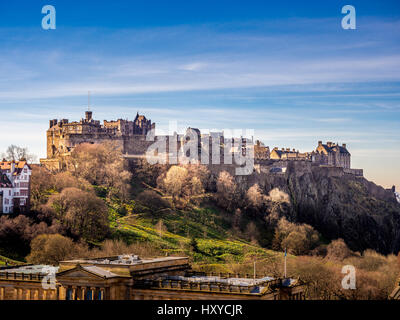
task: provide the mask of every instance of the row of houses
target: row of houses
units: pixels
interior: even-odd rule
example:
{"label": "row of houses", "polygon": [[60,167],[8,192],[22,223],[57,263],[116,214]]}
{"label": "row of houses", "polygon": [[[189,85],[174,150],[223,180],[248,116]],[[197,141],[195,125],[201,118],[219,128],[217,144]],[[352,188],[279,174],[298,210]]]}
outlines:
{"label": "row of houses", "polygon": [[276,147],[271,150],[260,141],[256,141],[254,148],[256,159],[267,160],[271,159],[274,160],[300,160],[309,161],[323,165],[341,167],[345,169],[351,169],[351,155],[347,149],[346,144],[339,145],[338,143],[328,142],[325,145],[322,141],[318,141],[318,146],[314,151],[301,153],[297,150],[288,148],[282,148],[280,149]]}
{"label": "row of houses", "polygon": [[32,169],[26,161],[2,161],[0,164],[0,213],[9,214],[14,213],[25,212],[29,210],[30,189],[30,185]]}

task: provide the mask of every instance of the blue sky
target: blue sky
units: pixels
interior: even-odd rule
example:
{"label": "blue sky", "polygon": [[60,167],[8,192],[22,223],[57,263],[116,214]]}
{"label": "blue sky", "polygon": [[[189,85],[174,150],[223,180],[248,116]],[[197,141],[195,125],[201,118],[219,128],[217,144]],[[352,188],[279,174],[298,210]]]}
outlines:
{"label": "blue sky", "polygon": [[[133,118],[138,110],[164,128],[171,119],[178,119],[178,125],[214,129],[232,128],[255,129],[255,135],[271,147],[289,147],[308,152],[315,148],[318,140],[347,143],[355,168],[364,168],[366,177],[386,187],[396,184],[400,189],[400,116],[400,5],[398,1],[143,1],[79,1],[29,1],[0,1],[0,152],[12,143],[27,147],[41,158],[45,155],[45,132],[50,118],[80,119],[87,106],[87,90],[92,92],[92,108],[96,119]],[[57,15],[57,30],[41,30],[41,7],[47,4],[55,5]],[[357,13],[357,30],[341,29],[341,7],[347,4],[354,5]]]}

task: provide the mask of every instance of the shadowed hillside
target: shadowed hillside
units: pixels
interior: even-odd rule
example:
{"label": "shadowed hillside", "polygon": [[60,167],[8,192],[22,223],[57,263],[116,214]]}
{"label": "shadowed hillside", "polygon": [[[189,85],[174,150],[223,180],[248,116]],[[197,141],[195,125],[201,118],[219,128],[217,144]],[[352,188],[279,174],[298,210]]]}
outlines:
{"label": "shadowed hillside", "polygon": [[364,178],[342,173],[341,168],[330,168],[313,166],[309,163],[297,162],[289,162],[286,174],[272,174],[262,173],[253,175],[244,179],[247,182],[245,188],[257,182],[267,193],[274,188],[278,188],[289,195],[292,208],[285,213],[290,221],[310,224],[326,238],[331,239],[343,238],[352,250],[361,251],[369,248],[385,254],[400,252],[400,206],[392,192],[374,184]]}

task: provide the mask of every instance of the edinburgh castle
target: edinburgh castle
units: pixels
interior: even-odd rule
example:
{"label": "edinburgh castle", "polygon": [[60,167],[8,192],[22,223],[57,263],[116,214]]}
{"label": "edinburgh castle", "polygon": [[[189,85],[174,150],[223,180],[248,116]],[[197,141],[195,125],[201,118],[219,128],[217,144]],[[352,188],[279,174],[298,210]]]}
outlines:
{"label": "edinburgh castle", "polygon": [[100,121],[92,119],[92,111],[85,111],[85,118],[79,121],[71,122],[67,119],[55,120],[50,120],[49,127],[47,131],[47,159],[41,159],[41,164],[49,168],[55,169],[59,169],[59,158],[70,154],[76,146],[82,143],[100,143],[112,141],[118,145],[122,150],[124,154],[143,154],[152,142],[146,141],[146,135],[150,130],[155,128],[155,124],[142,115],[137,114],[134,121],[119,119],[115,121],[110,121],[104,120],[102,125]]}
{"label": "edinburgh castle", "polygon": [[[52,170],[62,169],[60,159],[70,154],[76,146],[82,143],[94,143],[114,142],[122,151],[126,157],[144,157],[148,149],[153,143],[153,139],[146,139],[146,135],[155,127],[155,123],[138,113],[133,121],[119,119],[115,121],[104,120],[102,125],[99,120],[94,120],[92,111],[85,111],[85,118],[70,123],[68,119],[50,120],[47,132],[47,158],[40,160],[41,164]],[[199,129],[189,128],[185,135],[166,136],[166,141],[177,140],[175,145],[179,150],[195,134],[199,152],[198,157],[199,161],[204,150],[203,141],[211,141],[211,137],[215,134],[219,135],[219,153],[223,160],[224,156],[223,147],[230,143],[233,147],[228,151],[233,154],[238,153],[245,154],[247,148],[254,147],[254,157],[255,171],[261,172],[284,173],[288,162],[297,161],[309,162],[316,166],[340,168],[345,173],[363,177],[363,169],[351,169],[351,155],[347,149],[346,144],[339,145],[338,143],[328,142],[324,144],[320,140],[316,149],[310,152],[302,153],[294,149],[286,148],[276,148],[271,149],[258,140],[254,143],[252,139],[242,137],[229,139],[225,138],[223,133],[202,134]],[[216,171],[232,169],[232,165],[222,165],[218,167],[213,166]],[[207,151],[211,155],[211,147]],[[167,155],[170,152],[167,145]],[[236,146],[234,140],[239,142]],[[161,138],[157,136],[155,140]],[[205,136],[209,140],[204,140]],[[221,164],[225,162],[221,160]]]}

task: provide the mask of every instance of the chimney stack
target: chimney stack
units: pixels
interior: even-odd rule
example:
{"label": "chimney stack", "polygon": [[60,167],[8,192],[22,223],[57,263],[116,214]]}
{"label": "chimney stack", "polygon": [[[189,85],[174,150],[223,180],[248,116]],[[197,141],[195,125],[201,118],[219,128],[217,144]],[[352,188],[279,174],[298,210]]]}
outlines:
{"label": "chimney stack", "polygon": [[342,145],[343,148],[346,148],[346,144],[344,142]]}

